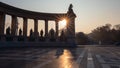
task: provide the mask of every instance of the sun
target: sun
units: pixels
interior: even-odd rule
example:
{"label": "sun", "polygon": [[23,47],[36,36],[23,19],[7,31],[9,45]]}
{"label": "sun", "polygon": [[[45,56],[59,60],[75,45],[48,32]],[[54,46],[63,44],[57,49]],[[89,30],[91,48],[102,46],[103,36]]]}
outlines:
{"label": "sun", "polygon": [[66,19],[62,19],[64,20],[60,21],[60,24],[61,28],[65,28],[67,23]]}

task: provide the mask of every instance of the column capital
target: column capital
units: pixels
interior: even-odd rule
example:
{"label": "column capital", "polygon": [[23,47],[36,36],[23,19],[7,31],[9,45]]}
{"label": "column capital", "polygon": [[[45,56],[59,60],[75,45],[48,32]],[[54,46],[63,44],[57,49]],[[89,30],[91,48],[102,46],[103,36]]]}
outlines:
{"label": "column capital", "polygon": [[47,19],[44,20],[46,24],[47,21],[47,24],[49,20]]}
{"label": "column capital", "polygon": [[39,19],[35,19],[33,20],[37,20]]}
{"label": "column capital", "polygon": [[56,23],[60,22],[58,21],[60,20],[55,20]]}
{"label": "column capital", "polygon": [[23,20],[28,19],[27,17],[23,17]]}

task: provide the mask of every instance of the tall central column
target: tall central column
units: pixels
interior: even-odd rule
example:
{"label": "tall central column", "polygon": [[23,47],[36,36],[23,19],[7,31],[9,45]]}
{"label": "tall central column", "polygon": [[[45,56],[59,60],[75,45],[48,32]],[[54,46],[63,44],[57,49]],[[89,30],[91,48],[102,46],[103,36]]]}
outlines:
{"label": "tall central column", "polygon": [[48,20],[45,20],[45,37],[48,37]]}
{"label": "tall central column", "polygon": [[23,36],[27,36],[27,18],[23,18]]}
{"label": "tall central column", "polygon": [[56,37],[58,37],[58,33],[59,33],[58,29],[59,27],[57,19],[55,22],[56,32]]}
{"label": "tall central column", "polygon": [[1,12],[0,13],[0,35],[4,35],[5,22],[5,14]]}
{"label": "tall central column", "polygon": [[36,38],[38,35],[38,20],[36,19],[34,19],[34,32],[36,34],[34,34]]}
{"label": "tall central column", "polygon": [[14,35],[18,35],[17,34],[18,27],[16,26],[18,26],[17,17],[13,15],[12,17],[11,30],[11,35],[16,36]]}

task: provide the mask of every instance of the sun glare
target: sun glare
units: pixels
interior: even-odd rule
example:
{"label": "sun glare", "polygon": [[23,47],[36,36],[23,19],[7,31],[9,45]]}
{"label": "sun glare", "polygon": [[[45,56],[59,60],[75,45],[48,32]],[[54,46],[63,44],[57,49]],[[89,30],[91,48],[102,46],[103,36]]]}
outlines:
{"label": "sun glare", "polygon": [[65,28],[67,23],[68,22],[64,19],[65,20],[60,21],[60,26],[63,28]]}

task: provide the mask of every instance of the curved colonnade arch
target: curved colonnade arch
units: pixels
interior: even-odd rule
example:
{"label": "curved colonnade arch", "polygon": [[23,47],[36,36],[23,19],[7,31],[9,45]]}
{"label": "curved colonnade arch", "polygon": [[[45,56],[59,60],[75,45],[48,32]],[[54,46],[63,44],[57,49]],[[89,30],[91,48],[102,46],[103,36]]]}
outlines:
{"label": "curved colonnade arch", "polygon": [[49,36],[48,35],[48,21],[55,21],[55,27],[56,35],[57,37],[59,32],[58,28],[59,28],[58,22],[63,19],[67,19],[66,32],[67,40],[70,42],[74,42],[75,40],[75,18],[76,16],[73,11],[72,8],[69,8],[67,12],[68,13],[47,13],[35,12],[22,9],[14,7],[4,3],[0,2],[0,36],[6,35],[4,34],[5,26],[5,19],[6,21],[5,17],[6,13],[7,15],[11,15],[11,34],[12,36],[16,36],[16,29],[18,25],[16,25],[17,21],[17,17],[23,18],[23,29],[22,27],[23,31],[23,36],[26,37],[27,35],[28,19],[33,19],[34,21],[34,32],[35,36],[37,36],[38,30],[38,20],[44,20],[45,24],[45,37]]}

